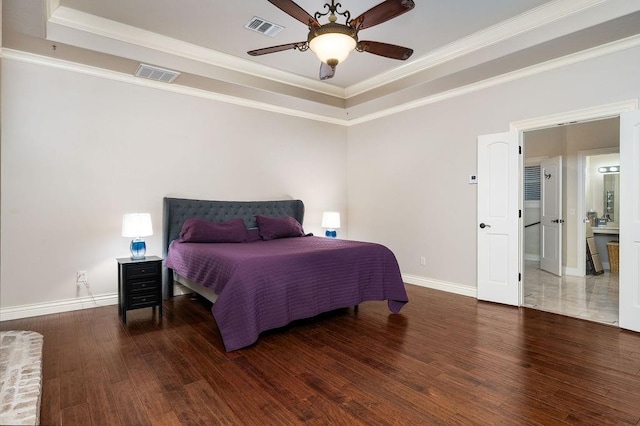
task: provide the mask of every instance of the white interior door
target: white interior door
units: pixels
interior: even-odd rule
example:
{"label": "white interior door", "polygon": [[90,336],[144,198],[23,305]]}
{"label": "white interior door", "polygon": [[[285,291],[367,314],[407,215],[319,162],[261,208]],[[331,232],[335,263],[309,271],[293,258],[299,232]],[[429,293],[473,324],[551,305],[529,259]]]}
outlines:
{"label": "white interior door", "polygon": [[562,218],[562,156],[558,156],[553,158],[545,160],[541,162],[541,218],[540,251],[540,269],[547,271],[558,276],[562,276],[562,230],[564,221]]}
{"label": "white interior door", "polygon": [[504,133],[478,136],[478,184],[477,239],[477,299],[513,305],[519,305],[519,275],[520,271],[519,222],[520,167],[519,144],[519,135],[517,131]]}
{"label": "white interior door", "polygon": [[640,111],[621,113],[620,120],[620,236],[619,301],[619,319],[620,327],[640,332]]}

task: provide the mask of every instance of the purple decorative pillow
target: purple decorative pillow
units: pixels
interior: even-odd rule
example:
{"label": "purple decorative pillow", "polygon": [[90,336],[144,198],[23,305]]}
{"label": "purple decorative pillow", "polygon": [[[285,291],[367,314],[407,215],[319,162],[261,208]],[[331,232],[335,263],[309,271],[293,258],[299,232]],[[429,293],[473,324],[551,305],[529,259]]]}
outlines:
{"label": "purple decorative pillow", "polygon": [[258,228],[250,228],[246,231],[248,232],[248,237],[247,242],[252,242],[259,241],[261,240],[260,233]]}
{"label": "purple decorative pillow", "polygon": [[182,242],[207,243],[241,243],[247,241],[248,235],[246,227],[242,219],[238,218],[223,222],[213,222],[202,219],[189,219],[184,222],[180,235]]}
{"label": "purple decorative pillow", "polygon": [[280,238],[295,237],[300,237],[305,235],[304,231],[300,223],[295,219],[293,217],[287,216],[279,218],[274,218],[262,216],[255,216],[261,238],[266,241]]}

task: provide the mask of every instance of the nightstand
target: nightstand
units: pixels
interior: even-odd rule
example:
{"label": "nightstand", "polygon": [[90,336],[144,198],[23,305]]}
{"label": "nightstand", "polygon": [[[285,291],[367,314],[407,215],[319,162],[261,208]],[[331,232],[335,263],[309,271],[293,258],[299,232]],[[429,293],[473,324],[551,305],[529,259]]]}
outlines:
{"label": "nightstand", "polygon": [[126,312],[129,310],[151,307],[155,315],[155,307],[159,306],[160,319],[162,316],[162,258],[155,256],[148,256],[143,259],[136,260],[129,258],[117,258],[118,266],[118,285],[119,307],[118,312],[124,324],[126,324]]}

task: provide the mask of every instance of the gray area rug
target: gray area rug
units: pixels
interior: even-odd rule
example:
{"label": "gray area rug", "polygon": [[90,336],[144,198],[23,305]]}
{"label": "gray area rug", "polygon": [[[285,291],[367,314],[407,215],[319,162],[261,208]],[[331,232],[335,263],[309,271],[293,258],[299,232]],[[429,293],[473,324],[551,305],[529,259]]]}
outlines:
{"label": "gray area rug", "polygon": [[35,425],[39,424],[42,387],[42,358],[43,336],[38,333],[30,331],[2,331],[0,335],[0,425]]}

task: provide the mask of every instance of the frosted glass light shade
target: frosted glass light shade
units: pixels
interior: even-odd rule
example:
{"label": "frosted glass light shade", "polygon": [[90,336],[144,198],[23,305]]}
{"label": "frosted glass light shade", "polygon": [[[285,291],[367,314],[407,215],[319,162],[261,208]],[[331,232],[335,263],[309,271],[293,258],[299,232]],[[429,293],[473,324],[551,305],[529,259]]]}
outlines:
{"label": "frosted glass light shade", "polygon": [[346,34],[336,33],[328,33],[314,37],[309,43],[309,47],[317,56],[322,62],[327,63],[331,65],[330,61],[333,61],[333,66],[343,62],[348,57],[349,53],[355,49],[356,45],[356,40],[352,37]]}
{"label": "frosted glass light shade", "polygon": [[133,213],[131,214],[124,214],[122,224],[122,237],[141,237],[153,235],[151,217],[149,213]]}

